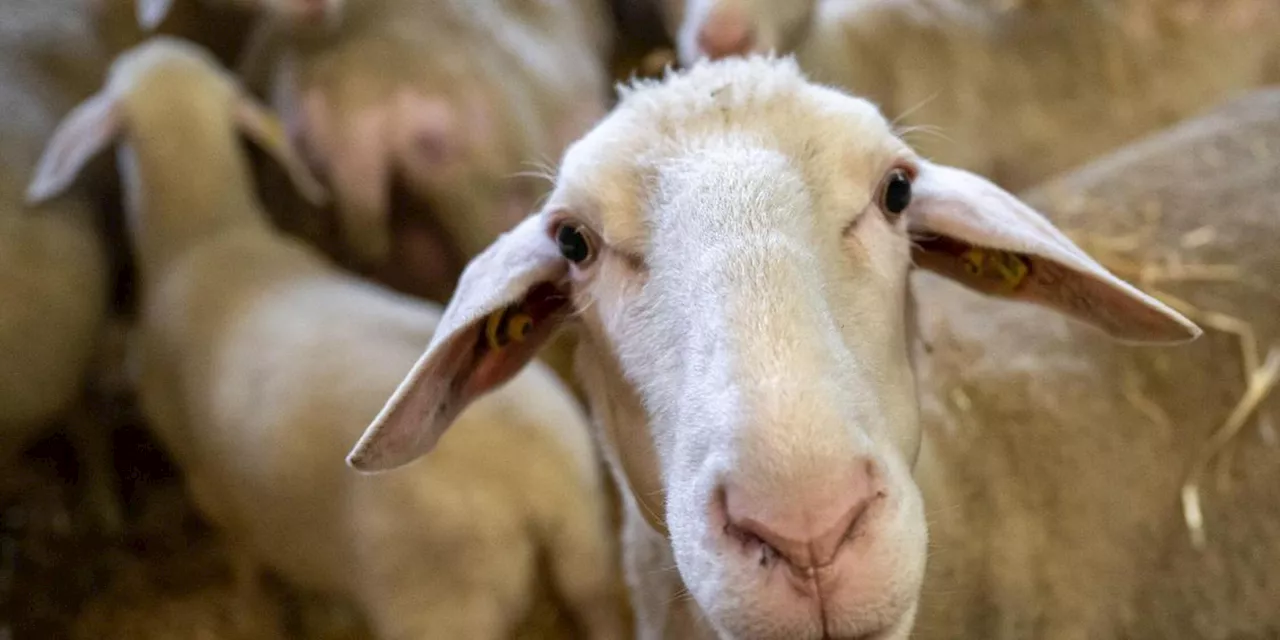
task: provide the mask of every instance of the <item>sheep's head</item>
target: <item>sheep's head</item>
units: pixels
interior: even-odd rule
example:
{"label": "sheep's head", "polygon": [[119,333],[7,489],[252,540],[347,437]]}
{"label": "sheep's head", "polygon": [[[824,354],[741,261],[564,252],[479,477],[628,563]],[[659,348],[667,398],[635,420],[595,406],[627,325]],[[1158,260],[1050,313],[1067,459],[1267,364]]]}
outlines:
{"label": "sheep's head", "polygon": [[[35,169],[27,193],[28,203],[39,203],[66,191],[94,157],[119,144],[117,158],[124,181],[124,197],[142,271],[154,269],[154,256],[165,255],[184,246],[173,239],[190,236],[193,229],[216,229],[225,220],[238,218],[244,212],[234,207],[212,207],[199,199],[210,193],[228,194],[232,198],[218,202],[242,202],[234,197],[250,192],[243,160],[221,146],[242,134],[277,162],[302,197],[315,206],[325,205],[329,194],[289,143],[281,123],[221,66],[210,51],[191,42],[169,36],[156,36],[120,54],[111,64],[106,85],[67,114],[54,131]],[[183,165],[200,168],[201,174],[185,176],[181,187],[162,188],[150,180]],[[160,192],[185,194],[180,211],[166,205],[174,201],[155,196]],[[174,136],[176,123],[192,133]]]}
{"label": "sheep's head", "polygon": [[680,61],[687,66],[700,58],[716,59],[749,54],[774,52],[781,54],[794,50],[806,35],[814,18],[817,0],[663,0],[662,11],[667,30],[674,41]]}
{"label": "sheep's head", "polygon": [[[398,216],[415,225],[438,229],[448,249],[469,259],[528,214],[542,191],[539,182],[527,176],[536,162],[554,160],[604,112],[604,76],[589,70],[590,82],[581,81],[591,50],[587,34],[541,29],[550,22],[581,24],[568,3],[535,3],[543,10],[512,14],[504,2],[399,2],[394,10],[354,18],[331,39],[300,43],[275,66],[275,98],[297,144],[332,188],[347,259],[359,267],[405,267],[395,255],[407,251],[391,225]],[[442,274],[423,273],[422,279],[453,279]]]}
{"label": "sheep's head", "polygon": [[926,529],[920,494],[911,476],[920,439],[913,375],[908,358],[908,273],[914,264],[941,272],[982,291],[1049,306],[1128,340],[1176,342],[1194,337],[1199,330],[1179,315],[1107,273],[1034,211],[981,177],[924,161],[911,150],[870,103],[806,82],[791,62],[755,58],[698,65],[686,74],[631,90],[612,114],[567,152],[553,193],[543,210],[497,241],[467,268],[430,348],[351,455],[352,466],[369,471],[397,466],[427,450],[467,402],[511,376],[558,324],[575,324],[584,331],[578,366],[597,420],[635,499],[654,528],[669,535],[681,577],[711,624],[726,638],[903,638],[911,628],[925,565]]}

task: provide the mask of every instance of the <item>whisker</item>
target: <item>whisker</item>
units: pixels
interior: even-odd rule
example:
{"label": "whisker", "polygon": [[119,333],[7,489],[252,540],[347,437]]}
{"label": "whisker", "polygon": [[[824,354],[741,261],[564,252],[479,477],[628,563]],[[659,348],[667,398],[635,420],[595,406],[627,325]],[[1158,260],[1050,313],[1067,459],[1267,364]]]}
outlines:
{"label": "whisker", "polygon": [[898,124],[903,120],[924,107],[939,96],[942,90],[939,90],[919,102],[915,105],[907,109],[894,118],[890,123],[891,127],[896,129]]}

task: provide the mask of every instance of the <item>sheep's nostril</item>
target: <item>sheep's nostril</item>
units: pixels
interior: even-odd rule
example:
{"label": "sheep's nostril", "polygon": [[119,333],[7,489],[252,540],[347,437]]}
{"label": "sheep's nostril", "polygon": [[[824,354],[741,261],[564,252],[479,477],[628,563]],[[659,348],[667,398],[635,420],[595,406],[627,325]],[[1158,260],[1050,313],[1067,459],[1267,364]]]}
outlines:
{"label": "sheep's nostril", "polygon": [[724,530],[725,535],[741,543],[745,551],[758,553],[758,562],[761,567],[766,567],[782,555],[774,546],[750,530],[742,528],[734,523],[726,523]]}
{"label": "sheep's nostril", "polygon": [[873,470],[874,464],[855,464],[850,473],[842,474],[843,481],[824,485],[841,487],[837,492],[802,492],[797,499],[794,494],[779,496],[756,496],[729,483],[722,491],[725,522],[724,534],[741,543],[748,552],[760,548],[762,566],[779,557],[798,570],[808,570],[822,567],[833,562],[840,548],[862,531],[871,507],[885,495]]}

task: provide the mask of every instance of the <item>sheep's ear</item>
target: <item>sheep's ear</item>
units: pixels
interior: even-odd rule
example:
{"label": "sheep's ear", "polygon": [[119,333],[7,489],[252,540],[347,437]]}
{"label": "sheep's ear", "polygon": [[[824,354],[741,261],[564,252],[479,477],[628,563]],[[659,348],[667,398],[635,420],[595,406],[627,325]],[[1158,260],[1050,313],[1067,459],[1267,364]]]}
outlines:
{"label": "sheep's ear", "polygon": [[1058,230],[1047,219],[1009,193],[981,177],[960,169],[924,162],[914,183],[912,199],[908,212],[909,229],[915,243],[915,264],[956,280],[980,292],[1043,305],[1090,324],[1123,341],[1137,343],[1180,343],[1196,338],[1202,331],[1188,319],[1110,273]]}
{"label": "sheep's ear", "polygon": [[139,26],[145,31],[153,31],[164,21],[172,7],[173,0],[136,0],[135,5],[136,15]]}
{"label": "sheep's ear", "polygon": [[567,266],[551,238],[543,217],[534,215],[500,237],[466,267],[429,346],[348,456],[347,463],[357,470],[368,472],[392,469],[408,463],[430,451],[447,428],[470,403],[511,379],[537,352],[569,315],[571,304],[566,280]]}
{"label": "sheep's ear", "polygon": [[91,97],[72,110],[57,127],[38,162],[26,194],[28,204],[36,204],[46,201],[66,190],[92,158],[109,146],[120,133],[122,123],[114,98],[104,92]]}
{"label": "sheep's ear", "polygon": [[292,182],[302,196],[316,206],[322,206],[328,202],[328,194],[325,188],[313,174],[289,140],[281,121],[250,95],[242,93],[238,97],[234,112],[234,118],[241,131],[271,156],[282,166]]}

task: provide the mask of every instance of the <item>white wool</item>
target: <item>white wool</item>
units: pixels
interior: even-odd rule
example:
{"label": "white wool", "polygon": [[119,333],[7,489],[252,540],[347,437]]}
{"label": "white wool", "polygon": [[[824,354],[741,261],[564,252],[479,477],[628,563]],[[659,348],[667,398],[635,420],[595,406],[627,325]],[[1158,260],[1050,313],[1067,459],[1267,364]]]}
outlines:
{"label": "white wool", "polygon": [[817,81],[836,85],[872,100],[905,131],[916,149],[927,157],[987,175],[1006,188],[1024,188],[1135,139],[1211,107],[1241,91],[1280,80],[1280,46],[1273,35],[1280,30],[1280,5],[1271,0],[1109,0],[1094,2],[960,0],[672,0],[665,3],[670,28],[685,64],[698,57],[696,34],[712,11],[730,11],[755,27],[758,35],[755,51],[795,52],[803,69]]}
{"label": "white wool", "polygon": [[[505,389],[487,397],[461,418],[465,425],[442,445],[443,456],[388,477],[364,478],[343,466],[343,454],[430,338],[439,318],[438,308],[343,274],[310,248],[273,230],[258,202],[233,127],[239,124],[289,169],[299,168],[278,129],[260,126],[265,115],[205,51],[179,41],[160,37],[119,57],[101,98],[116,119],[133,240],[140,258],[142,305],[138,337],[138,392],[148,423],[177,461],[199,508],[236,543],[295,583],[351,597],[363,607],[380,637],[500,638],[508,634],[530,604],[540,557],[546,557],[557,591],[592,637],[615,637],[616,623],[603,495],[584,418],[566,389],[544,367],[531,368]],[[305,193],[317,196],[305,173],[292,174]]]}
{"label": "white wool", "polygon": [[[5,302],[0,305],[0,464],[4,464],[35,436],[80,403],[86,379],[104,325],[107,302],[108,258],[94,209],[83,194],[75,194],[34,208],[24,203],[24,188],[44,143],[62,113],[91,87],[85,86],[102,67],[75,0],[16,0],[6,3],[0,23],[0,161],[0,286]],[[40,65],[43,56],[53,53],[58,65]]]}
{"label": "white wool", "polygon": [[[243,73],[279,110],[300,147],[333,188],[343,259],[356,267],[384,274],[399,288],[431,297],[447,297],[460,265],[534,209],[546,189],[543,173],[558,160],[567,144],[581,135],[605,112],[608,95],[604,61],[611,36],[602,4],[589,0],[509,3],[501,0],[354,0],[340,4],[339,18],[321,28],[279,18],[262,23],[246,56]],[[402,189],[402,200],[392,199],[393,185]]]}
{"label": "white wool", "polygon": [[[528,353],[491,349],[466,360],[487,317],[517,303],[535,311],[560,303],[560,321],[581,331],[577,368],[618,484],[628,489],[624,545],[640,637],[802,638],[871,637],[897,640],[909,636],[922,600],[928,526],[916,471],[922,436],[910,349],[908,274],[914,264],[946,275],[979,290],[1045,306],[1127,341],[1169,343],[1195,338],[1201,331],[1171,309],[1111,274],[1026,204],[977,175],[926,161],[902,141],[872,103],[807,81],[792,61],[754,57],[699,65],[659,82],[640,82],[624,91],[618,108],[567,152],[554,189],[542,211],[505,234],[467,266],[431,344],[349,456],[349,463],[365,472],[393,469],[429,452],[460,406],[466,406],[493,376],[528,361]],[[905,181],[910,185],[910,202],[888,195]],[[570,243],[577,234],[586,239],[587,256]]]}
{"label": "white wool", "polygon": [[[994,304],[926,275],[913,287],[921,303],[921,343],[917,359],[925,446],[916,472],[930,512],[931,554],[917,637],[938,639],[1240,637],[1273,635],[1280,626],[1280,578],[1271,567],[1280,566],[1280,502],[1274,499],[1280,468],[1267,434],[1280,416],[1280,397],[1273,392],[1200,482],[1207,546],[1197,549],[1179,504],[1179,491],[1211,435],[1229,416],[1246,388],[1239,340],[1216,330],[1192,344],[1168,351],[1123,348],[1034,308]],[[1249,326],[1258,340],[1258,358],[1280,343],[1280,251],[1275,244],[1280,228],[1280,90],[1253,92],[1092,162],[1025,195],[1063,226],[1108,252],[1114,260],[1170,275],[1153,286],[1206,312],[1238,319]],[[1238,270],[1239,277],[1221,280],[1180,277],[1172,262]],[[1138,239],[1130,248],[1120,248],[1123,238]]]}

